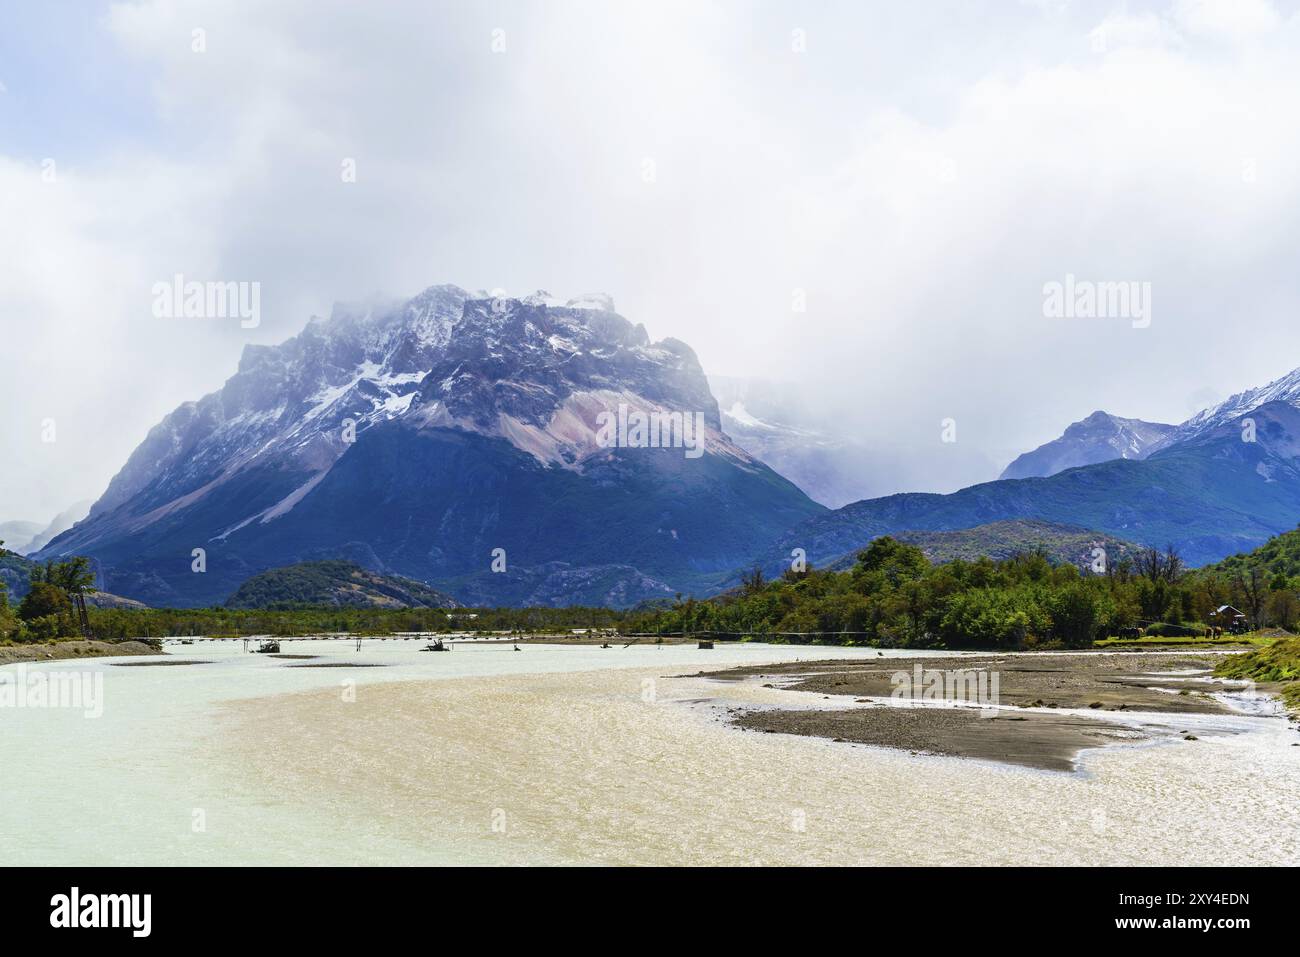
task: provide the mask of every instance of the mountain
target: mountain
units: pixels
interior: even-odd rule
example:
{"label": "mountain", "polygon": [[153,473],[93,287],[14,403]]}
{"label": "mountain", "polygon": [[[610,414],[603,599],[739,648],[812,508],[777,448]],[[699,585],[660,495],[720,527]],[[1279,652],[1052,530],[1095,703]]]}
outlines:
{"label": "mountain", "polygon": [[1198,413],[1179,426],[1168,438],[1170,444],[1185,441],[1229,424],[1241,425],[1240,420],[1253,410],[1271,403],[1284,403],[1300,408],[1300,367],[1263,386],[1236,394],[1218,404]]}
{"label": "mountain", "polygon": [[489,602],[518,600],[534,581],[560,581],[547,592],[552,603],[586,603],[618,594],[626,604],[708,585],[789,527],[826,510],[724,435],[716,402],[692,349],[676,339],[651,342],[644,328],[621,317],[603,295],[560,302],[543,293],[521,298],[491,297],[442,284],[409,300],[341,305],[280,346],[247,345],[235,373],[218,392],[181,405],[150,431],[82,522],[55,539],[40,555],[91,555],[108,590],[157,605],[193,606],[220,602],[249,577],[270,568],[323,559],[348,560],[379,574],[397,574]]}
{"label": "mountain", "polygon": [[39,523],[16,520],[0,523],[0,543],[3,543],[3,547],[18,553],[22,554],[29,543],[46,527]]}
{"label": "mountain", "polygon": [[16,552],[0,547],[0,581],[5,585],[10,601],[15,602],[23,597],[30,589],[30,577],[33,563]]}
{"label": "mountain", "polygon": [[1162,447],[1175,430],[1175,426],[1117,417],[1103,411],[1096,411],[1084,419],[1069,425],[1061,437],[1019,456],[1001,474],[1000,479],[1009,479],[1050,476],[1067,469],[1117,459],[1142,459]]}
{"label": "mountain", "polygon": [[[670,601],[683,590],[646,574],[627,564],[606,564],[591,566],[575,566],[566,562],[555,561],[523,568],[509,567],[505,573],[495,574],[478,573],[448,580],[444,586],[456,594],[465,605],[479,607],[493,605],[517,607],[580,605],[595,607],[629,608],[658,600]],[[714,576],[694,583],[705,593],[721,588],[721,577]]]}
{"label": "mountain", "polygon": [[[1055,564],[1071,564],[1088,569],[1097,559],[1096,548],[1104,549],[1105,562],[1112,564],[1134,556],[1141,547],[1116,537],[1077,526],[1026,519],[1000,521],[965,529],[950,531],[904,531],[892,533],[895,539],[918,546],[932,563],[938,564],[958,560],[974,561],[982,557],[1005,559],[1021,553],[1040,552]],[[859,548],[829,563],[831,570],[843,570],[854,566]]]}
{"label": "mountain", "polygon": [[831,435],[811,425],[812,415],[802,407],[795,389],[775,383],[729,377],[709,376],[710,387],[718,399],[723,429],[739,446],[789,479],[816,501],[832,508],[860,499],[870,493],[871,481],[879,468],[872,468],[871,451],[846,438]]}
{"label": "mountain", "polygon": [[459,604],[446,595],[420,582],[396,576],[379,575],[346,561],[320,561],[303,563],[265,571],[246,580],[224,604],[229,608],[247,609],[251,608],[266,609],[289,608],[307,605],[396,608],[415,607],[454,608]]}
{"label": "mountain", "polygon": [[819,565],[859,548],[878,535],[907,531],[940,531],[961,529],[1009,519],[1032,519],[1081,526],[1148,546],[1176,545],[1189,565],[1201,565],[1259,545],[1272,536],[1295,527],[1300,507],[1300,412],[1287,402],[1273,401],[1248,411],[1255,424],[1253,441],[1244,441],[1240,421],[1227,418],[1139,460],[1119,459],[1067,470],[1049,477],[1001,480],[975,485],[947,495],[909,493],[858,502],[808,520],[781,537],[757,559],[766,567],[780,568],[794,547],[804,548],[809,561]]}
{"label": "mountain", "polygon": [[[15,552],[0,547],[0,580],[6,587],[9,599],[15,604],[23,598],[30,589],[31,575],[37,563]],[[86,592],[85,599],[89,606],[99,608],[142,608],[147,606],[140,602],[98,590]]]}
{"label": "mountain", "polygon": [[1231,577],[1249,575],[1254,568],[1271,577],[1280,577],[1288,579],[1300,579],[1300,528],[1296,528],[1272,538],[1252,551],[1231,555],[1213,564],[1202,567],[1199,572],[1205,574],[1215,574]]}
{"label": "mountain", "polygon": [[86,500],[76,503],[58,514],[45,526],[32,536],[22,548],[14,547],[15,551],[30,555],[40,551],[56,537],[87,516],[92,505],[92,501]]}
{"label": "mountain", "polygon": [[920,490],[946,492],[995,475],[999,465],[973,444],[934,442],[942,423],[914,410],[887,407],[882,401],[855,402],[850,409],[802,383],[780,382],[766,379],[711,375],[708,380],[721,410],[723,428],[736,444],[796,484],[817,502],[833,508],[860,500],[898,492]]}

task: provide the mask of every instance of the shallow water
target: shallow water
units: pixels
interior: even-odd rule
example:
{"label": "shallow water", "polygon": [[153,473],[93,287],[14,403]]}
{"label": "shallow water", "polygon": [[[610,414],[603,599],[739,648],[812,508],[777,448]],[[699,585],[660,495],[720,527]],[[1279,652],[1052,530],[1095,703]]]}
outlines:
{"label": "shallow water", "polygon": [[[96,659],[28,664],[26,673],[102,674],[102,716],[86,718],[84,708],[0,708],[0,864],[269,863],[279,861],[350,861],[353,845],[365,850],[368,861],[388,847],[384,834],[371,834],[362,816],[317,816],[271,784],[265,792],[244,786],[237,772],[211,758],[223,742],[213,726],[224,704],[232,701],[330,688],[340,699],[351,687],[364,705],[366,686],[394,681],[662,666],[670,671],[765,661],[876,655],[848,649],[727,644],[710,651],[684,645],[616,647],[524,645],[516,653],[511,643],[460,641],[449,654],[420,652],[428,640],[363,640],[360,652],[350,640],[283,642],[283,653],[321,656],[313,662],[246,653],[241,640],[167,645],[169,659],[203,663],[157,667],[151,658]],[[301,667],[320,663],[382,666],[349,668]]]}
{"label": "shallow water", "polygon": [[706,667],[818,658],[878,658],[873,650],[758,645],[593,647],[466,643],[447,655],[418,652],[424,641],[366,641],[359,653],[349,642],[286,642],[284,652],[381,667],[308,669],[307,662],[245,654],[240,643],[168,647],[174,658],[207,662],[193,666],[119,667],[147,659],[52,662],[39,669],[103,674],[104,716],[90,719],[71,709],[0,710],[0,834],[0,862],[13,864],[462,863],[1300,863],[1294,812],[1300,801],[1300,737],[1278,718],[1180,716],[1203,740],[1087,752],[1081,773],[1061,774],[730,729],[718,717],[727,702],[783,701],[785,692],[686,676]]}

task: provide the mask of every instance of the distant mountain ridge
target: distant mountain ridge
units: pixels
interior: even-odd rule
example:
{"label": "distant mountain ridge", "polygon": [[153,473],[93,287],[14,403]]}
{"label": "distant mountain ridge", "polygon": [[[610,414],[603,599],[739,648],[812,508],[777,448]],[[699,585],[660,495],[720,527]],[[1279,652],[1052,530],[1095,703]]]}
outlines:
{"label": "distant mountain ridge", "polygon": [[723,428],[737,444],[793,482],[814,500],[830,507],[836,507],[861,498],[869,486],[869,466],[872,460],[872,451],[846,439],[811,427],[793,388],[771,383],[711,375],[708,382],[718,400]]}
{"label": "distant mountain ridge", "polygon": [[1256,546],[1278,533],[1293,528],[1300,513],[1300,410],[1288,402],[1274,401],[1249,410],[1254,424],[1253,441],[1245,441],[1240,423],[1228,417],[1141,460],[1118,459],[1066,470],[1049,477],[1000,480],[972,486],[948,495],[908,493],[858,502],[810,519],[781,536],[759,563],[777,569],[792,548],[801,547],[814,564],[831,561],[880,535],[906,531],[950,531],[1018,518],[1081,526],[1147,546],[1175,545],[1190,565],[1201,565]]}
{"label": "distant mountain ridge", "polygon": [[1067,427],[1062,436],[1016,458],[1001,474],[1000,479],[1008,479],[1051,476],[1066,469],[1117,459],[1143,459],[1166,444],[1176,426],[1118,417],[1103,411],[1096,411],[1086,418]]}
{"label": "distant mountain ridge", "polygon": [[0,524],[0,542],[4,543],[5,548],[22,555],[34,554],[44,547],[58,535],[70,528],[77,522],[85,518],[93,502],[86,500],[77,503],[62,511],[47,523],[20,521],[11,521]]}
{"label": "distant mountain ridge", "polygon": [[1272,403],[1284,403],[1300,408],[1300,367],[1260,387],[1244,391],[1196,414],[1183,423],[1168,437],[1167,445],[1188,440],[1229,423],[1236,422],[1253,410]]}
{"label": "distant mountain ridge", "polygon": [[857,413],[815,400],[808,384],[710,374],[708,382],[719,403],[724,431],[741,447],[793,482],[818,503],[834,508],[865,499],[903,491],[950,491],[990,475],[996,466],[986,454],[969,444],[937,444],[921,437],[915,420],[891,418],[886,429],[878,422],[868,427]]}
{"label": "distant mountain ridge", "polygon": [[1219,403],[1197,413],[1179,425],[1172,425],[1122,418],[1103,411],[1096,411],[1086,418],[1067,427],[1062,436],[1018,457],[1000,474],[1002,479],[1050,476],[1065,469],[1098,463],[1116,458],[1142,459],[1164,448],[1196,437],[1230,422],[1238,422],[1252,410],[1278,401],[1300,408],[1300,367],[1264,385],[1238,393]]}
{"label": "distant mountain ridge", "polygon": [[0,523],[0,543],[3,543],[3,547],[20,554],[24,553],[25,547],[45,528],[40,523],[20,520],[14,520]]}

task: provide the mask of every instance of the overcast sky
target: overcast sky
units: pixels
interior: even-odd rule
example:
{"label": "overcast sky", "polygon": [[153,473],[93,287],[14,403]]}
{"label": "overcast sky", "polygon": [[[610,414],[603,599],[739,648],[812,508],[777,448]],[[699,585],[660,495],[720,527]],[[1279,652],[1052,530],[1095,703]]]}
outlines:
{"label": "overcast sky", "polygon": [[[437,282],[564,296],[607,291],[627,318],[692,344],[709,372],[791,380],[827,411],[829,427],[883,443],[934,447],[944,418],[956,418],[963,463],[927,483],[941,489],[993,477],[1007,461],[1096,409],[1172,423],[1211,401],[1300,367],[1300,162],[1300,22],[1293,3],[1235,2],[671,3],[485,3],[177,2],[29,4],[3,0],[0,24],[0,519],[46,520],[76,500],[96,497],[150,427],[177,405],[221,386],[247,342],[281,342],[338,299],[410,294]],[[151,287],[175,275],[262,283],[262,325],[154,318]],[[1151,321],[1045,318],[1043,285],[1066,278],[1151,283]],[[57,441],[42,442],[44,420],[55,420]],[[355,161],[356,183],[340,175],[346,159]]]}

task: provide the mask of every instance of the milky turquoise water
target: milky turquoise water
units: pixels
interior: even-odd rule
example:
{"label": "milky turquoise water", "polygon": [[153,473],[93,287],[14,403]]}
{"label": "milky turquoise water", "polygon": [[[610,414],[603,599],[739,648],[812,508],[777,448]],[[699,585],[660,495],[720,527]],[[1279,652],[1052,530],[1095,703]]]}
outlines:
{"label": "milky turquoise water", "polygon": [[[647,709],[637,699],[642,675],[688,675],[710,667],[807,659],[880,657],[872,650],[757,645],[592,647],[466,643],[445,654],[419,652],[425,641],[366,640],[358,652],[350,641],[285,642],[283,652],[321,656],[307,663],[246,653],[239,642],[168,646],[169,657],[203,664],[153,667],[145,657],[29,665],[29,671],[102,675],[102,716],[89,718],[75,708],[0,708],[0,864],[264,864],[708,862],[730,855],[757,862],[1172,863],[1299,863],[1300,737],[1281,719],[1256,716],[1179,716],[1203,741],[1088,752],[1080,773],[1062,774],[730,730],[689,702],[719,682],[663,681],[663,693],[682,700]],[[366,692],[380,683],[478,678],[456,695],[411,689],[398,696]],[[476,809],[485,788],[499,791],[519,826],[508,850],[487,819],[496,798]],[[521,689],[517,676],[576,674],[572,686],[541,680]],[[325,733],[297,734],[298,720],[335,722]],[[231,714],[275,715],[261,741],[258,726]],[[367,732],[358,739],[347,733],[351,715],[365,716]],[[363,704],[356,712],[321,705],[350,696]],[[522,732],[534,720],[556,730],[549,738]],[[811,829],[793,834],[784,821],[793,813]],[[440,728],[421,728],[425,711],[442,715]],[[321,662],[381,667],[304,668]],[[434,751],[411,749],[425,732]],[[384,708],[400,709],[389,731]]]}
{"label": "milky turquoise water", "polygon": [[360,652],[350,640],[283,642],[283,653],[321,655],[320,661],[383,666],[342,669],[298,667],[310,663],[246,653],[242,641],[167,645],[168,658],[204,663],[172,666],[143,665],[151,658],[96,659],[27,665],[27,671],[102,675],[102,716],[87,718],[83,708],[0,708],[0,864],[224,864],[357,862],[390,859],[428,863],[456,862],[437,847],[413,847],[372,830],[359,795],[357,813],[322,813],[285,793],[249,790],[209,759],[218,711],[223,702],[329,688],[357,694],[374,682],[663,666],[667,672],[764,661],[877,656],[861,650],[729,643],[706,651],[687,645],[614,647],[526,645],[465,641],[448,653],[420,652],[426,640],[364,640]]}

